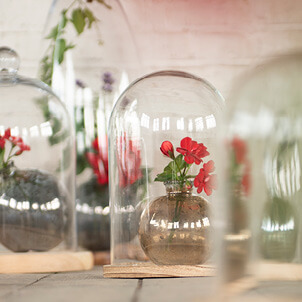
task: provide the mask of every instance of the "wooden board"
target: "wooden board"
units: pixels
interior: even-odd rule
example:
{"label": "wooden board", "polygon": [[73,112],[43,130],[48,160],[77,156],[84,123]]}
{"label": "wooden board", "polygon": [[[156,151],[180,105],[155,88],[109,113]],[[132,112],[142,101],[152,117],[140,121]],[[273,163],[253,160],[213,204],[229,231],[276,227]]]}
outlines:
{"label": "wooden board", "polygon": [[100,251],[98,252],[93,252],[94,260],[94,265],[105,265],[110,264],[110,251]]}
{"label": "wooden board", "polygon": [[160,278],[183,277],[195,277],[214,276],[216,271],[214,267],[210,265],[198,265],[194,266],[184,265],[156,265],[148,262],[146,263],[126,263],[118,265],[105,265],[103,272],[104,278]]}
{"label": "wooden board", "polygon": [[84,251],[86,252],[60,252],[38,253],[22,253],[0,254],[0,274],[32,273],[62,272],[69,271],[90,270],[93,266],[93,254],[90,252]]}
{"label": "wooden board", "polygon": [[262,281],[275,281],[279,280],[284,281],[302,281],[302,264],[290,263],[282,263],[264,262],[264,261],[259,265],[258,270],[258,279]]}

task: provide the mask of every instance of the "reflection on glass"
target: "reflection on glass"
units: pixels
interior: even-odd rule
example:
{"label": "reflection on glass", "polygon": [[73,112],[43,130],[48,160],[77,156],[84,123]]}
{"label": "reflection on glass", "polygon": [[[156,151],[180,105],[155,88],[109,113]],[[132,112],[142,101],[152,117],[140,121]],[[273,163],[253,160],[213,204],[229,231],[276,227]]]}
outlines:
{"label": "reflection on glass", "polygon": [[272,259],[282,261],[293,261],[297,246],[298,224],[298,220],[296,212],[294,199],[292,198],[300,188],[300,164],[297,141],[285,141],[277,145],[276,153],[271,156],[268,152],[265,159],[265,172],[269,194],[269,199],[264,207],[264,212],[261,227],[261,251],[265,259]]}

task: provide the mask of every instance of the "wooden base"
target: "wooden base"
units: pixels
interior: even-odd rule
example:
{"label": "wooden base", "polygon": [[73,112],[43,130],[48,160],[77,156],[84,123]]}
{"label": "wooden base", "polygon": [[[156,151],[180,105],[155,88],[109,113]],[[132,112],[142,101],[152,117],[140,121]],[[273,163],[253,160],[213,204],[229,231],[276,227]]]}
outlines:
{"label": "wooden base", "polygon": [[263,262],[259,264],[258,271],[258,279],[262,281],[279,281],[277,280],[284,281],[302,281],[302,264],[290,263],[285,263],[287,264],[281,263]]}
{"label": "wooden base", "polygon": [[93,254],[90,252],[84,251],[86,252],[62,252],[28,253],[22,253],[0,254],[0,274],[27,273],[44,273],[57,272],[74,271],[87,270],[92,269],[93,265]]}
{"label": "wooden base", "polygon": [[215,268],[210,265],[198,265],[194,266],[186,265],[156,265],[147,261],[146,263],[126,263],[118,265],[105,265],[103,270],[103,274],[104,278],[160,278],[183,277],[194,277],[215,276]]}
{"label": "wooden base", "polygon": [[93,252],[94,260],[94,265],[105,265],[110,264],[110,251],[100,251],[98,252]]}

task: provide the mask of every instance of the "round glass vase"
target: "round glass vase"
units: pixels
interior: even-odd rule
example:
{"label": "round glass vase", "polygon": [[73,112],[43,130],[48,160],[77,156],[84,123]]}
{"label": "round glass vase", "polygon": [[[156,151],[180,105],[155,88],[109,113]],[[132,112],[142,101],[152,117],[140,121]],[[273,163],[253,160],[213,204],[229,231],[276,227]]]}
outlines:
{"label": "round glass vase", "polygon": [[139,227],[139,238],[142,249],[152,262],[159,265],[195,265],[204,263],[210,257],[211,243],[210,236],[211,228],[209,208],[209,204],[207,200],[199,196],[192,194],[192,183],[186,184],[177,181],[165,182],[167,195],[159,197],[152,201],[144,210],[141,216]]}

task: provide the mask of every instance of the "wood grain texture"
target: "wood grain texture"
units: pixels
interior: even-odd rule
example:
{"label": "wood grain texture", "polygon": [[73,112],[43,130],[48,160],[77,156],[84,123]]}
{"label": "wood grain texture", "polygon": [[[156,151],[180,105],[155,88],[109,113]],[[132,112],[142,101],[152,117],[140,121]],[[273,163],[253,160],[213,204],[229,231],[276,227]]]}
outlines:
{"label": "wood grain texture", "polygon": [[194,266],[182,265],[177,266],[171,265],[172,266],[164,265],[161,266],[150,263],[126,263],[118,265],[104,265],[104,278],[160,278],[183,277],[207,277],[215,275],[215,267],[208,265],[198,265]]}
{"label": "wood grain texture", "polygon": [[0,254],[0,274],[36,273],[59,272],[70,271],[90,270],[93,266],[93,256],[91,252],[58,252],[54,253],[22,253]]}
{"label": "wood grain texture", "polygon": [[252,288],[246,288],[230,300],[222,299],[217,299],[217,293],[222,293],[222,288],[217,285],[217,279],[212,277],[180,278],[164,278],[134,279],[103,279],[102,267],[96,267],[92,270],[79,272],[66,272],[47,274],[4,274],[0,275],[0,301],[7,302],[64,302],[68,301],[77,302],[151,302],[163,302],[200,301],[204,302],[231,301],[239,302],[246,301],[262,301],[266,302],[273,301],[301,301],[302,293],[301,281],[277,281],[263,282]]}

